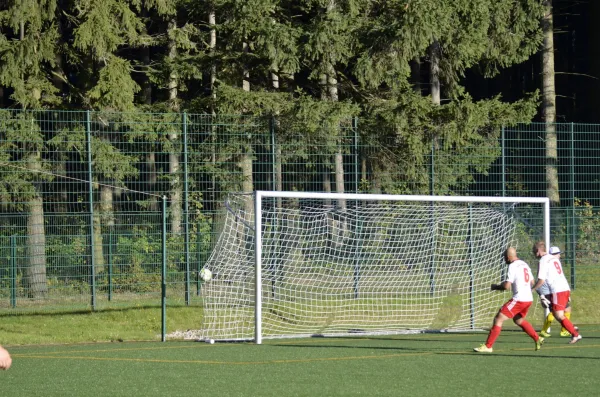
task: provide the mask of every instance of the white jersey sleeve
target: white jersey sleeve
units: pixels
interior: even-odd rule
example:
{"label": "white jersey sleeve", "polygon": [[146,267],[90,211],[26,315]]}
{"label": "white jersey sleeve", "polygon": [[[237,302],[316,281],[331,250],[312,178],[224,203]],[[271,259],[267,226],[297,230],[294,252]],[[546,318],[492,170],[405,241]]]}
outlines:
{"label": "white jersey sleeve", "polygon": [[514,300],[522,302],[533,302],[533,297],[531,287],[531,282],[533,279],[533,274],[528,264],[521,260],[516,260],[509,265],[506,281],[510,282]]}
{"label": "white jersey sleeve", "polygon": [[555,293],[567,291],[570,291],[569,284],[564,274],[560,260],[552,255],[548,254],[542,257],[539,262],[538,279],[542,279],[546,281],[551,293]]}

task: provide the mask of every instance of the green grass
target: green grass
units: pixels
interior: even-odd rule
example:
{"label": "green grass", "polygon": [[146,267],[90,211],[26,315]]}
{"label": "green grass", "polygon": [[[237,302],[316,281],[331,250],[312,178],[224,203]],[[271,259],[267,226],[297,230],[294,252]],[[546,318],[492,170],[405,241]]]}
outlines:
{"label": "green grass", "polygon": [[[161,332],[161,307],[142,306],[134,308],[113,309],[94,312],[84,311],[76,313],[61,313],[6,315],[0,316],[0,344],[9,346],[14,345],[100,342],[123,341],[159,341]],[[199,329],[202,316],[202,308],[193,307],[167,307],[167,333],[176,330]]]}
{"label": "green grass", "polygon": [[[471,349],[485,341],[486,333],[448,333],[346,338],[317,338],[278,340],[265,340],[263,345],[248,343],[218,343],[213,345],[179,340],[160,342],[161,307],[142,306],[94,312],[0,315],[0,344],[5,345],[13,355],[13,369],[0,372],[0,396],[43,396],[131,396],[210,395],[221,396],[387,396],[410,395],[445,396],[457,395],[466,396],[547,394],[552,395],[596,395],[600,387],[598,374],[600,350],[600,318],[600,308],[595,304],[597,291],[577,289],[573,294],[573,320],[581,329],[584,339],[573,347],[567,344],[568,339],[558,337],[558,324],[553,324],[553,335],[538,353],[533,350],[533,342],[511,323],[506,323],[492,354],[475,354]],[[199,328],[202,316],[201,307],[167,307],[167,332]],[[541,325],[542,310],[537,304],[531,309],[529,318],[537,329]],[[553,392],[548,377],[555,372],[560,375]]]}
{"label": "green grass", "polygon": [[[135,342],[68,345],[14,346],[10,349],[13,356],[13,367],[8,371],[0,372],[1,395],[12,396],[138,396],[177,396],[182,395],[233,396],[395,396],[403,395],[455,396],[540,395],[596,395],[600,387],[600,380],[597,375],[600,353],[600,326],[582,326],[583,340],[574,346],[568,345],[566,338],[549,338],[541,350],[536,352],[532,341],[522,332],[506,330],[500,335],[492,354],[472,353],[472,348],[485,341],[486,333],[444,334],[423,334],[370,338],[316,338],[267,341],[262,345],[239,343],[210,344],[194,342]],[[558,374],[555,383],[548,376],[554,373]]]}
{"label": "green grass", "polygon": [[[95,312],[85,311],[75,312],[57,312],[42,314],[0,314],[0,344],[9,346],[39,344],[82,343],[120,341],[159,341],[161,330],[161,308],[139,301],[136,307],[100,310]],[[593,289],[577,289],[573,294],[573,321],[576,325],[589,324],[600,324],[600,307],[597,303],[597,291]],[[167,306],[167,333],[192,329],[199,329],[202,319],[202,308],[198,306],[179,306]],[[538,329],[543,323],[541,307],[536,302],[530,311],[528,319]],[[511,322],[506,322],[505,329],[515,329]],[[449,309],[442,312],[450,316],[453,311]],[[489,317],[489,322],[491,325],[493,315]],[[558,323],[554,323],[555,330]],[[450,318],[444,320],[449,322]]]}

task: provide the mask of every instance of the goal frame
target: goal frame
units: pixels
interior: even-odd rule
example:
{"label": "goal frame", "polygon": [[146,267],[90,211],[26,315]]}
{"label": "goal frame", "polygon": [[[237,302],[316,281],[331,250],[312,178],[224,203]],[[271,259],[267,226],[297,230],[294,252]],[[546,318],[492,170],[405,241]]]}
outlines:
{"label": "goal frame", "polygon": [[482,196],[444,196],[410,195],[372,194],[350,193],[328,193],[306,192],[276,191],[270,191],[256,190],[254,194],[254,209],[255,217],[254,221],[255,241],[255,319],[254,340],[256,344],[262,344],[262,234],[262,203],[264,198],[287,198],[310,199],[350,200],[371,201],[394,201],[466,203],[518,203],[543,204],[544,229],[543,233],[546,246],[550,246],[550,202],[548,197],[535,198],[531,197],[504,197]]}

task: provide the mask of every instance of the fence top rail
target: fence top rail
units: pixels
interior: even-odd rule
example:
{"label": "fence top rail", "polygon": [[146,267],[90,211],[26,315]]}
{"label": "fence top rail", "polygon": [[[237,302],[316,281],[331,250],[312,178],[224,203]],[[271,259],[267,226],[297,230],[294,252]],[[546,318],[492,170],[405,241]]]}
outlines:
{"label": "fence top rail", "polygon": [[394,201],[426,201],[449,202],[474,202],[497,203],[512,203],[516,202],[523,203],[530,203],[549,204],[549,198],[545,197],[507,197],[485,196],[440,196],[416,195],[369,194],[351,193],[329,193],[307,192],[279,191],[255,191],[256,198],[268,197],[279,198],[335,199],[358,200],[366,200],[379,201],[383,200]]}

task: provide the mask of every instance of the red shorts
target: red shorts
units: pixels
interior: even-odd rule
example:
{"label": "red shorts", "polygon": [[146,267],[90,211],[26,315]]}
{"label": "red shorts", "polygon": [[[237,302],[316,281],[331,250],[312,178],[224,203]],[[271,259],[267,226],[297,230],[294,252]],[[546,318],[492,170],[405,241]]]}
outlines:
{"label": "red shorts", "polygon": [[564,311],[569,304],[570,292],[571,291],[564,291],[562,292],[558,292],[553,294],[552,298],[552,310],[555,311]]}
{"label": "red shorts", "polygon": [[507,302],[501,307],[500,312],[506,316],[511,319],[520,314],[524,318],[525,318],[532,303],[533,302],[522,302],[511,299]]}

